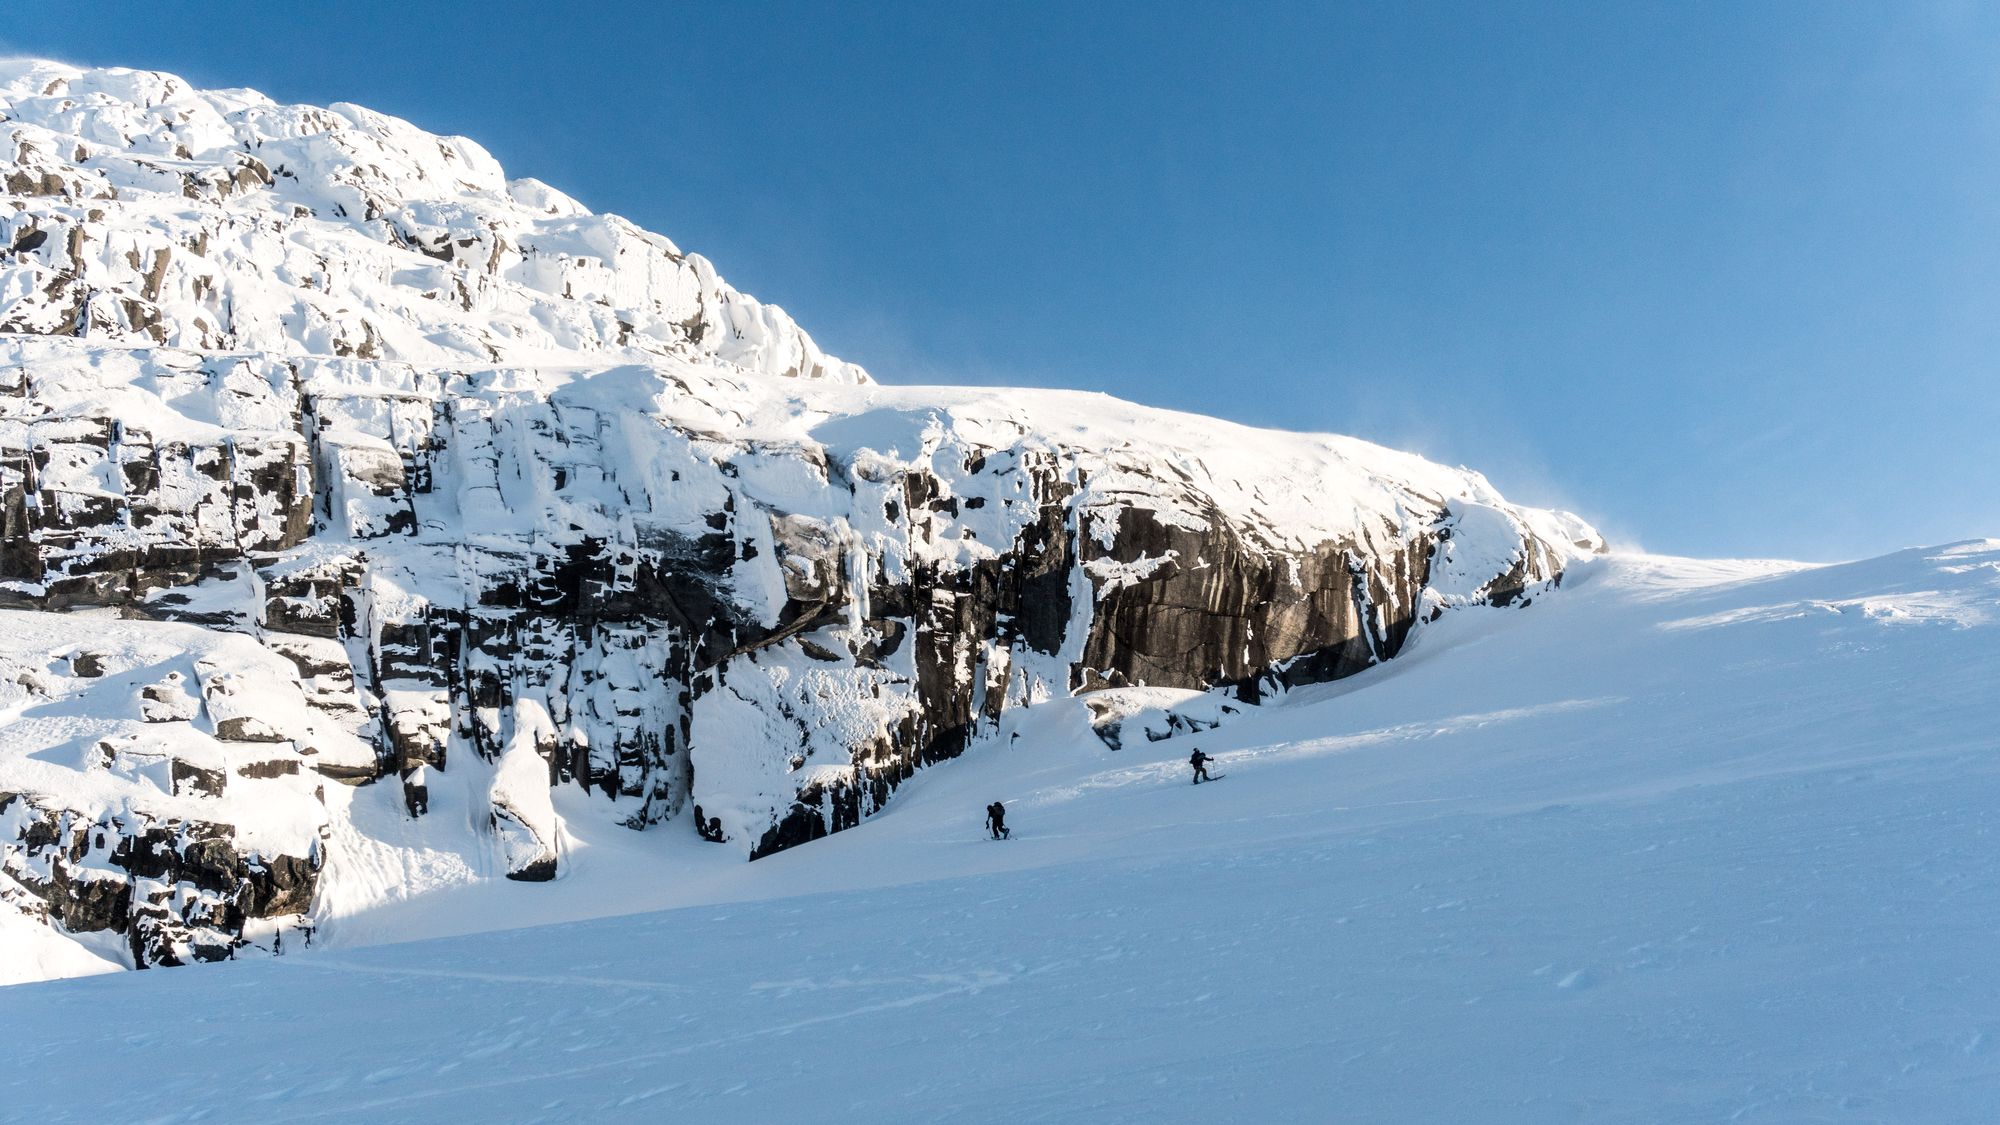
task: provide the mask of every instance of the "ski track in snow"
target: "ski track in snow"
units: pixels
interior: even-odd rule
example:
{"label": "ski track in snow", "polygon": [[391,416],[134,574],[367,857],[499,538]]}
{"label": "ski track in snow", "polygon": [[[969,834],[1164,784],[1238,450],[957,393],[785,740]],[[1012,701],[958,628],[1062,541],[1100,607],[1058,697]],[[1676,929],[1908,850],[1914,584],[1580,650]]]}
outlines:
{"label": "ski track in snow", "polygon": [[[575,876],[544,886],[491,883],[360,914],[335,946],[391,935],[416,912],[453,904],[468,929],[613,904],[677,909],[399,944],[0,989],[0,1021],[17,1032],[0,1066],[0,1106],[23,1121],[494,1120],[1158,1121],[1611,1122],[1986,1121],[2000,1102],[2000,977],[1991,950],[2000,918],[2000,757],[1990,710],[2000,667],[2000,541],[1812,569],[1615,558],[1591,566],[1528,611],[1464,611],[1425,631],[1405,658],[1214,730],[1106,751],[1069,700],[1030,710],[1005,738],[914,779],[886,811],[857,829],[748,865],[718,865],[643,833],[581,841]],[[1008,849],[985,848],[979,810],[998,796],[1022,832]],[[1237,784],[1190,787],[1184,758],[1199,744]]]}

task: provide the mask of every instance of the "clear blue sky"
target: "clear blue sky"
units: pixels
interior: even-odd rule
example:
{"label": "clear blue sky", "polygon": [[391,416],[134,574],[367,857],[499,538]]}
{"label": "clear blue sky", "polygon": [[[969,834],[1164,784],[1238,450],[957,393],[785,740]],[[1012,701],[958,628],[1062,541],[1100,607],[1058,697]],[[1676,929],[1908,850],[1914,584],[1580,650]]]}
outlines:
{"label": "clear blue sky", "polygon": [[708,255],[737,286],[787,307],[826,347],[889,380],[1073,386],[1258,424],[1351,433],[1483,470],[1514,499],[1576,508],[1625,543],[1676,553],[1842,558],[2000,531],[2000,13],[1969,4],[1369,5],[556,3],[105,3],[94,0],[9,0],[0,50],[170,70],[203,85],[253,86],[285,101],[354,101],[484,143],[516,175],[533,175]]}

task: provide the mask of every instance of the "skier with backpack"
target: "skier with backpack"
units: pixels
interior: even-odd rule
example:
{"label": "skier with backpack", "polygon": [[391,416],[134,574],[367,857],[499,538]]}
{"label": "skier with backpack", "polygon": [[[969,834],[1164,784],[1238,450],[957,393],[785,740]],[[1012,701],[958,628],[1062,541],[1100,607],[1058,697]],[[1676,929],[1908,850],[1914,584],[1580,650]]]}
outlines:
{"label": "skier with backpack", "polygon": [[997,801],[987,806],[987,825],[994,840],[1009,839],[1010,833],[1004,822],[1005,811],[1004,805]]}
{"label": "skier with backpack", "polygon": [[1205,780],[1212,780],[1206,769],[1206,764],[1214,759],[1195,748],[1189,760],[1193,770],[1193,783],[1198,785]]}

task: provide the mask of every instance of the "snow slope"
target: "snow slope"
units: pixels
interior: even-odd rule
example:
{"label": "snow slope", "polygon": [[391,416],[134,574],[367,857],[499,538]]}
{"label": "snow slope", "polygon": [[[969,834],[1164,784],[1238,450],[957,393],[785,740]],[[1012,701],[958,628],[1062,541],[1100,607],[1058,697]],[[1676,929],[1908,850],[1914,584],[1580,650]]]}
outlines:
{"label": "snow slope", "polygon": [[[1117,752],[1088,732],[1085,700],[1060,700],[1017,712],[1013,731],[909,782],[894,805],[852,831],[748,865],[715,863],[669,888],[636,888],[629,904],[679,909],[549,927],[0,990],[0,1024],[35,1030],[0,1060],[0,1105],[25,1120],[600,1119],[813,1120],[1984,1121],[2000,1097],[2000,976],[1991,953],[2000,900],[1993,846],[2000,778],[1992,700],[2000,669],[2000,540],[1825,567],[1613,556],[1575,569],[1563,592],[1520,613],[1472,607],[1421,631],[1403,658],[1196,735],[1125,739]],[[1217,756],[1224,781],[1192,788],[1182,763],[1193,744]],[[980,839],[980,808],[1007,800],[1014,841]],[[497,920],[498,896],[466,905]]]}

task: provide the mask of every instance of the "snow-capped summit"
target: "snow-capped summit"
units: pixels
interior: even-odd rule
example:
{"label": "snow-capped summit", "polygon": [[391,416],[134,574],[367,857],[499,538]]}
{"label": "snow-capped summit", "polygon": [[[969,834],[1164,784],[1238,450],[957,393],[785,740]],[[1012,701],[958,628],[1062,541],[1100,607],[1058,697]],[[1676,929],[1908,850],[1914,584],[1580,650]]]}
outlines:
{"label": "snow-capped summit", "polygon": [[398,360],[435,365],[494,362],[607,362],[668,356],[758,373],[866,383],[862,369],[825,355],[785,312],[730,289],[706,260],[616,216],[595,214],[542,182],[508,178],[494,158],[470,139],[429,134],[403,121],[353,105],[285,106],[249,90],[202,91],[169,74],[118,69],[85,70],[45,61],[0,60],[0,119],[10,211],[1,217],[0,330],[192,349]]}
{"label": "snow-capped summit", "polygon": [[216,958],[301,940],[317,926],[467,881],[559,879],[593,862],[573,825],[614,823],[762,856],[860,824],[918,769],[1017,734],[1032,708],[1084,694],[1106,754],[1133,739],[1215,726],[1274,696],[1395,658],[1416,629],[1461,606],[1533,603],[1603,541],[1576,516],[1512,506],[1480,476],[1346,437],[1273,433],[1077,393],[882,387],[820,351],[782,312],[736,293],[666,240],[504,173],[479,147],[352,106],[283,107],[249,91],[201,92],[166,74],[0,63],[0,246],[0,613],[0,905],[138,965]]}

